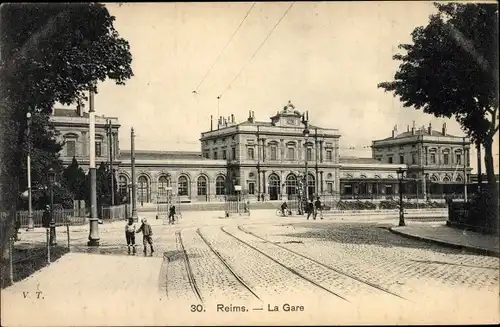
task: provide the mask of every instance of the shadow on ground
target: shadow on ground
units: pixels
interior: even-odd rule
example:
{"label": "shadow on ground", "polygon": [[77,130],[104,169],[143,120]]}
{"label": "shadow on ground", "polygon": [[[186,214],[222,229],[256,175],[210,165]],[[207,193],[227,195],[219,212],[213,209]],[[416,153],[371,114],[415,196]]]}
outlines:
{"label": "shadow on ground", "polygon": [[296,239],[299,238],[312,238],[339,243],[354,244],[369,244],[384,247],[401,247],[430,250],[441,253],[450,254],[469,254],[470,252],[438,245],[408,238],[390,232],[387,228],[395,226],[391,224],[358,223],[346,224],[337,224],[333,223],[317,224],[314,222],[306,222],[302,223],[284,224],[279,226],[306,228],[310,230],[304,232],[290,233],[281,233],[280,235]]}

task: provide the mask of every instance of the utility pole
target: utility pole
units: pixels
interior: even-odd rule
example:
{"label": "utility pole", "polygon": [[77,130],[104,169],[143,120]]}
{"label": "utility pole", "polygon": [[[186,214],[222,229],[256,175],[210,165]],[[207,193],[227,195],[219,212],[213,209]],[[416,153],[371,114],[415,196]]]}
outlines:
{"label": "utility pole", "polygon": [[136,222],[138,219],[136,204],[136,189],[135,168],[135,137],[134,128],[131,128],[131,167],[132,189],[132,217]]}
{"label": "utility pole", "polygon": [[107,133],[108,131],[109,152],[111,180],[111,205],[114,206],[115,204],[115,199],[114,182],[115,180],[114,175],[113,154],[113,138],[112,125],[112,121],[108,119]]}
{"label": "utility pole", "polygon": [[464,141],[463,148],[464,160],[463,158],[464,164],[463,163],[464,178],[464,202],[467,202],[467,156],[468,158],[466,147],[466,137],[464,137],[463,140]]}
{"label": "utility pole", "polygon": [[89,93],[89,124],[90,146],[90,153],[89,168],[91,188],[90,191],[90,202],[91,206],[90,215],[90,229],[88,246],[99,246],[98,220],[97,213],[96,175],[95,158],[95,122],[94,99],[94,93],[91,87]]}
{"label": "utility pole", "polygon": [[478,141],[476,141],[477,155],[477,164],[478,174],[477,172],[478,180],[478,192],[481,188],[482,180],[482,169],[481,150],[481,143]]}
{"label": "utility pole", "polygon": [[27,141],[28,145],[27,154],[27,165],[28,199],[28,230],[33,232],[34,228],[34,224],[32,208],[32,196],[31,173],[31,114],[29,111],[26,115],[27,119]]}

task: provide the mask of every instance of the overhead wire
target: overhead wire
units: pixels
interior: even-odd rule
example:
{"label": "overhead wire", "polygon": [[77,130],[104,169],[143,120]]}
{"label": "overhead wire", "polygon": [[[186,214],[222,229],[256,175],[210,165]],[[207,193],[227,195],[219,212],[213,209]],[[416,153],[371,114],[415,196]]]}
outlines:
{"label": "overhead wire", "polygon": [[284,13],[271,30],[264,40],[250,58],[247,62],[233,79],[229,84],[218,97],[220,99],[224,93],[228,90],[241,74],[251,61],[256,55],[262,47],[272,34],[277,27],[288,13],[294,4],[296,2],[292,2],[285,12]]}
{"label": "overhead wire", "polygon": [[234,37],[237,33],[254,7],[256,3],[257,2],[253,2],[253,3],[240,23],[236,29],[233,33],[228,41],[219,54],[215,60],[209,68],[193,92],[193,93],[197,94],[198,91],[200,87],[215,65],[217,63],[229,44],[230,44]]}

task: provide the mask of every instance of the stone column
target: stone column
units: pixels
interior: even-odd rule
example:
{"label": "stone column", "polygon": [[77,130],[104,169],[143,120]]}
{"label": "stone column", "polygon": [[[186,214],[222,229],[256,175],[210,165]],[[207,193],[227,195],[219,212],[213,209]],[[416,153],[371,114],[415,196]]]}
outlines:
{"label": "stone column", "polygon": [[262,155],[261,157],[263,162],[267,161],[266,160],[266,147],[265,140],[267,139],[263,138],[262,139]]}
{"label": "stone column", "polygon": [[320,194],[323,195],[324,191],[324,186],[323,171],[320,171]]}
{"label": "stone column", "polygon": [[298,157],[297,160],[299,161],[299,165],[300,165],[300,161],[301,162],[306,158],[303,155],[304,149],[302,148],[304,148],[302,144],[302,140],[298,140],[298,155],[297,153]]}
{"label": "stone column", "polygon": [[322,163],[324,159],[323,156],[324,148],[323,150],[323,145],[324,141],[319,141],[320,143],[320,162]]}
{"label": "stone column", "polygon": [[262,192],[263,194],[267,194],[266,179],[265,175],[266,171],[264,169],[262,172],[262,183],[263,187],[262,188]]}

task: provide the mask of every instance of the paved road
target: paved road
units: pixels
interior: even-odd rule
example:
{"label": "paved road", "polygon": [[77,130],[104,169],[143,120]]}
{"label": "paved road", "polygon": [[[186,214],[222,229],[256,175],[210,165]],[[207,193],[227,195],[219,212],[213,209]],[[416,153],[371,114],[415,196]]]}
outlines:
{"label": "paved road", "polygon": [[[157,293],[152,298],[159,297],[162,301],[154,304],[148,302],[149,310],[154,310],[153,321],[139,321],[144,324],[161,323],[183,324],[212,323],[246,324],[257,323],[328,323],[333,324],[392,323],[496,322],[499,318],[499,259],[467,253],[401,237],[390,232],[385,228],[394,222],[385,220],[365,222],[352,219],[340,221],[329,219],[308,222],[300,218],[278,218],[272,213],[263,212],[260,217],[221,219],[216,215],[208,213],[187,213],[177,226],[163,225],[160,221],[152,220],[156,250],[153,254],[154,265],[150,267],[141,250],[134,257],[141,257],[143,261],[135,261],[123,245],[123,224],[104,226],[101,231],[101,247],[92,251],[79,244],[86,238],[84,231],[74,231],[72,252],[82,252],[100,257],[110,256],[121,262],[116,273],[126,276],[130,264],[140,270],[150,269],[147,280],[154,280],[150,275],[157,276]],[[128,289],[136,291],[138,281],[133,278],[128,281],[120,281],[122,298]],[[158,318],[164,313],[166,321]],[[58,263],[63,266],[64,256]],[[110,276],[114,271],[108,266]],[[409,220],[409,224],[418,222]]]}

